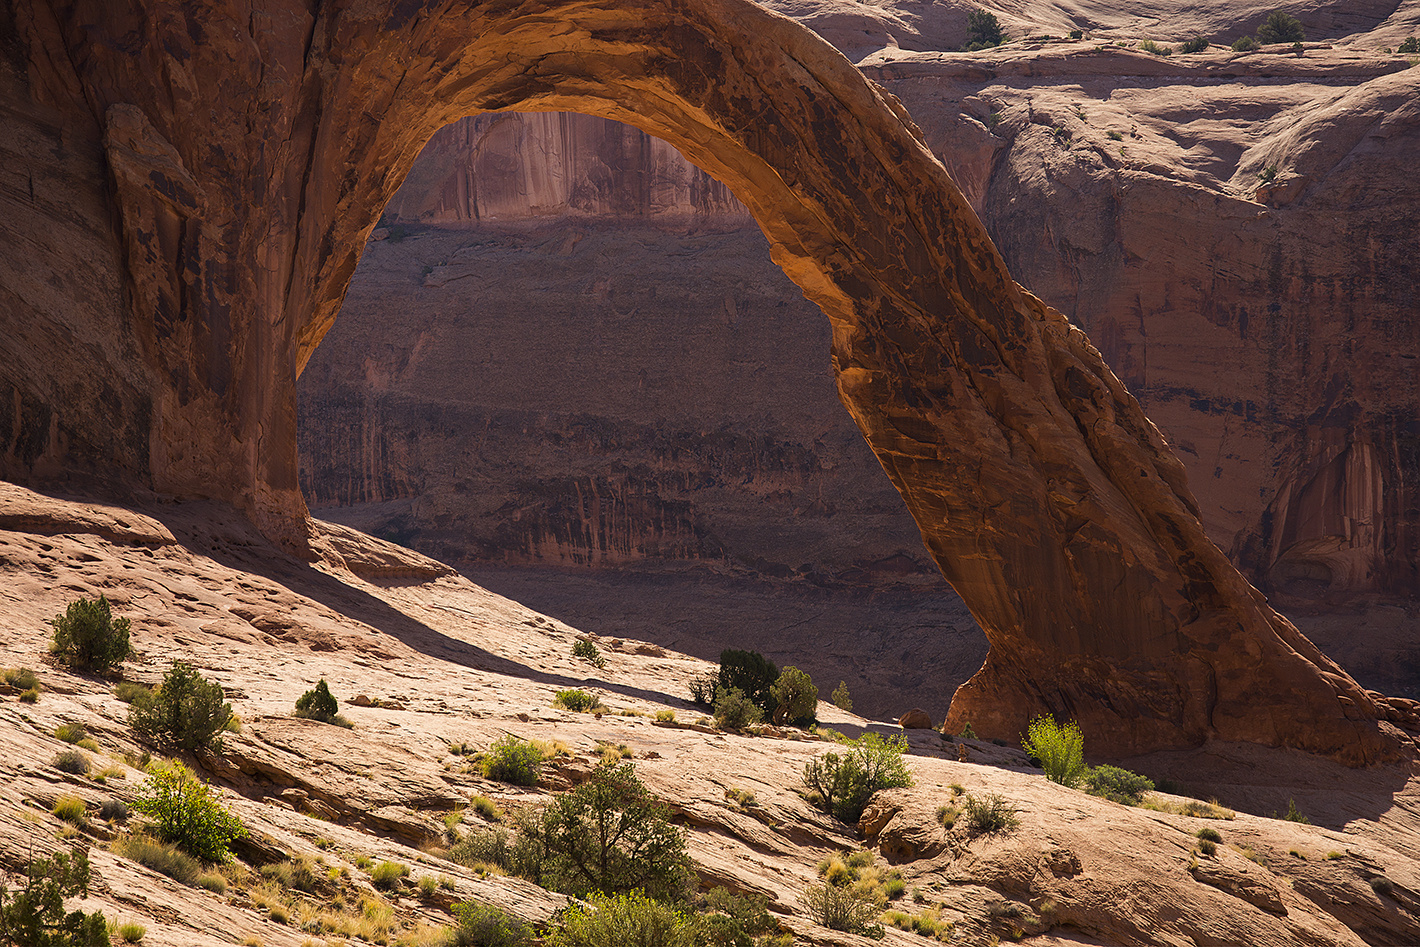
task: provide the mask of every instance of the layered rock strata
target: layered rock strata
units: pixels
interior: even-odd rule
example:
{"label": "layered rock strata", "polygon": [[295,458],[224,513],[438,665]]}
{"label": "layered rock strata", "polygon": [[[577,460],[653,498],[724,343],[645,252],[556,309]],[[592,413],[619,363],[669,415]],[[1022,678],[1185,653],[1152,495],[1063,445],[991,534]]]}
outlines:
{"label": "layered rock strata", "polygon": [[[460,114],[517,109],[581,111],[632,122],[674,145],[737,193],[770,239],[773,258],[825,312],[833,328],[832,357],[841,397],[921,528],[930,553],[972,609],[992,644],[986,665],[955,697],[949,723],[971,717],[980,732],[1013,736],[1031,713],[1047,709],[1079,717],[1105,753],[1198,743],[1211,737],[1295,746],[1359,764],[1395,754],[1398,744],[1375,721],[1387,712],[1269,607],[1206,537],[1181,465],[1082,332],[1014,283],[978,220],[897,101],[870,84],[838,53],[803,27],[738,0],[580,4],[529,2],[470,9],[459,3],[381,4],[318,11],[280,3],[257,17],[219,6],[205,12],[157,3],[117,11],[98,3],[58,7],[36,1],[13,3],[31,103],[53,125],[75,124],[83,141],[102,143],[120,235],[128,305],[111,332],[135,341],[140,380],[152,406],[148,482],[161,491],[210,494],[246,509],[266,531],[298,546],[307,542],[305,509],[296,482],[295,380],[332,322],[376,216],[432,132]],[[81,471],[98,466],[48,438],[44,454]],[[20,296],[19,317],[50,328],[44,299]],[[81,418],[85,403],[59,390],[50,411]],[[105,368],[102,350],[43,379]],[[12,461],[14,471],[33,478],[36,465]],[[52,335],[38,349],[52,358],[59,345]]]}

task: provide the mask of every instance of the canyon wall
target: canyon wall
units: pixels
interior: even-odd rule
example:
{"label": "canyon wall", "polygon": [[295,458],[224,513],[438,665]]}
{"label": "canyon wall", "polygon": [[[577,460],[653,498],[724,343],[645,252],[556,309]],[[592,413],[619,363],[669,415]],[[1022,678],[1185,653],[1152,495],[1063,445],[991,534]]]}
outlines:
{"label": "canyon wall", "polygon": [[[1292,56],[1222,57],[1217,50],[1165,60],[1094,43],[1044,43],[989,64],[888,49],[867,57],[861,66],[905,103],[978,212],[1021,282],[1085,328],[1187,465],[1209,535],[1259,584],[1289,603],[1327,605],[1375,594],[1407,600],[1420,585],[1420,328],[1412,289],[1420,275],[1420,231],[1412,222],[1420,185],[1397,169],[1420,157],[1415,104],[1397,64],[1353,37],[1349,45]],[[753,228],[735,200],[692,200],[714,191],[695,168],[638,130],[583,116],[501,115],[464,119],[436,134],[386,212],[389,222],[448,227],[579,220],[566,237],[499,236],[477,244],[479,254],[501,254],[496,281],[485,271],[470,310],[530,313],[521,293],[566,277],[551,308],[563,314],[534,335],[582,332],[581,308],[635,308],[637,318],[678,334],[727,321],[749,349],[754,372],[786,371],[810,386],[824,343],[810,309],[782,279],[772,301],[734,291],[737,274],[752,273],[757,288],[776,285],[753,234],[706,249],[690,248],[683,230]],[[447,311],[443,266],[418,284],[359,277],[347,307],[362,322],[392,308],[414,314]],[[581,563],[598,559],[593,550],[504,542],[476,528],[464,546],[471,557]],[[492,393],[541,355],[506,337],[502,367],[480,369],[477,399],[491,409],[523,403],[518,392]],[[641,376],[599,359],[594,387],[625,391],[620,412],[659,418],[662,407]],[[600,238],[614,257],[617,232],[628,265],[601,278],[567,272],[576,241]],[[333,353],[319,381],[303,384],[311,411],[360,391],[360,379]],[[752,437],[754,411],[682,393],[704,426],[732,425]],[[794,397],[786,390],[760,391],[733,369],[716,371],[720,391],[754,391],[753,404],[771,413]],[[669,374],[695,371],[706,351],[652,345],[653,362]],[[587,513],[595,485],[567,482],[541,502]],[[642,505],[646,555],[663,559],[661,506]],[[315,471],[307,462],[307,490],[318,505],[352,502]],[[802,328],[750,339],[768,304]],[[337,451],[318,463],[381,475],[379,466]],[[857,558],[868,561],[894,554],[906,527]],[[830,420],[837,414],[827,385],[819,384],[814,417]],[[809,473],[795,488],[817,481],[837,509],[846,506],[828,478]],[[851,449],[846,459],[871,483],[873,458]],[[703,556],[710,547],[680,542],[671,558]],[[614,504],[604,509],[622,531],[638,529]],[[1382,37],[1407,26],[1370,22]],[[642,226],[654,222],[667,232],[657,243]],[[811,426],[792,438],[802,444],[818,436]],[[498,221],[483,219],[479,207],[498,207]],[[402,252],[373,243],[368,256]],[[425,374],[403,386],[429,390]]]}

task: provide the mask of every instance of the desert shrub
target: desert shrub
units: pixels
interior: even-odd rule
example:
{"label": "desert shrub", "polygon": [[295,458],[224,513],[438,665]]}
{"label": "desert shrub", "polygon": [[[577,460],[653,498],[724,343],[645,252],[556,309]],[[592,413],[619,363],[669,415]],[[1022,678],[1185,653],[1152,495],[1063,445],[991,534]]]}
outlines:
{"label": "desert shrub", "polygon": [[1420,54],[1420,40],[1413,36],[1408,38],[1399,45],[1397,52],[1401,54]]}
{"label": "desert shrub", "polygon": [[196,886],[220,895],[225,895],[228,887],[227,879],[219,873],[213,872],[199,874],[196,880]]}
{"label": "desert shrub", "polygon": [[779,671],[776,665],[758,652],[724,649],[720,656],[720,666],[717,681],[716,700],[721,689],[737,688],[760,709],[764,716],[771,716],[774,711],[772,688],[779,676]]}
{"label": "desert shrub", "polygon": [[1145,40],[1139,44],[1139,48],[1143,51],[1156,55],[1167,57],[1172,55],[1173,51],[1172,47],[1158,44],[1150,40]]}
{"label": "desert shrub", "polygon": [[1085,778],[1086,786],[1091,794],[1102,797],[1121,804],[1133,806],[1138,805],[1146,793],[1153,791],[1154,787],[1153,783],[1148,777],[1117,767],[1105,765],[1086,770]]}
{"label": "desert shrub", "polygon": [[32,704],[38,702],[39,692],[38,688],[31,688],[21,692],[19,699],[22,703]]}
{"label": "desert shrub", "polygon": [[815,722],[818,693],[817,687],[812,683],[810,675],[799,669],[791,666],[784,669],[771,687],[771,696],[774,706],[773,720],[775,724],[790,723],[797,726],[806,726]]}
{"label": "desert shrub", "polygon": [[648,896],[663,900],[679,900],[685,897],[692,877],[684,832],[671,823],[669,809],[654,797],[636,775],[633,763],[597,766],[585,783],[557,797],[538,816],[523,823],[519,831],[544,853],[533,880],[555,890],[579,896],[595,891],[614,895],[640,889]]}
{"label": "desert shrub", "polygon": [[476,813],[485,819],[496,822],[504,819],[504,814],[495,802],[482,794],[475,794],[470,799],[470,804]]}
{"label": "desert shrub", "polygon": [[1281,818],[1287,821],[1303,824],[1311,824],[1311,819],[1299,811],[1297,807],[1294,799],[1289,798],[1288,810]]}
{"label": "desert shrub", "polygon": [[455,922],[446,942],[450,947],[529,947],[533,942],[531,929],[523,921],[493,906],[479,903],[459,903],[454,905]]}
{"label": "desert shrub", "polygon": [[114,932],[124,943],[135,944],[140,943],[146,934],[146,926],[136,922],[125,922],[114,927]]}
{"label": "desert shrub", "polygon": [[967,12],[967,22],[966,51],[972,51],[999,46],[1005,40],[998,19],[991,13],[980,8]]}
{"label": "desert shrub", "polygon": [[120,681],[114,684],[114,691],[115,697],[124,703],[131,704],[137,699],[144,696],[151,696],[152,688],[140,683],[132,681]]}
{"label": "desert shrub", "polygon": [[25,667],[19,668],[7,668],[3,670],[3,680],[8,685],[22,691],[33,690],[38,690],[39,686],[38,678],[32,669]]}
{"label": "desert shrub", "polygon": [[882,891],[889,900],[895,900],[903,896],[906,891],[906,885],[904,880],[900,877],[891,877],[883,882]]}
{"label": "desert shrub", "polygon": [[1201,840],[1215,843],[1221,843],[1222,839],[1221,835],[1217,830],[1210,827],[1204,827],[1196,832],[1196,837]]}
{"label": "desert shrub", "polygon": [[195,885],[203,873],[203,868],[198,860],[180,850],[174,844],[160,842],[142,835],[128,834],[114,841],[109,847],[115,854],[136,862],[186,885]]}
{"label": "desert shrub", "polygon": [[533,743],[509,734],[495,740],[481,760],[482,771],[486,778],[517,785],[532,786],[537,784],[543,759],[542,751]]}
{"label": "desert shrub", "polygon": [[968,826],[973,834],[1009,833],[1019,828],[1019,820],[1016,808],[1005,799],[997,794],[989,794],[979,797],[968,794],[964,797],[963,809]]}
{"label": "desert shrub", "polygon": [[1377,895],[1384,896],[1388,896],[1392,894],[1393,890],[1393,883],[1387,878],[1381,875],[1377,875],[1369,879],[1370,886]]}
{"label": "desert shrub", "polygon": [[22,947],[108,947],[110,942],[104,917],[100,911],[87,914],[81,911],[64,912],[64,899],[73,896],[87,897],[90,877],[90,868],[87,853],[76,848],[70,854],[56,853],[52,858],[31,860],[26,867],[24,887],[12,892],[0,881],[0,944]]}
{"label": "desert shrub", "polygon": [[587,639],[578,639],[572,646],[572,655],[591,664],[599,669],[605,668],[605,659],[595,644]]}
{"label": "desert shrub", "polygon": [[657,722],[668,723],[672,723],[676,722],[676,715],[673,710],[663,709],[655,713],[654,718]]}
{"label": "desert shrub", "polygon": [[553,705],[575,712],[586,712],[601,706],[599,699],[594,695],[584,690],[578,689],[567,689],[558,691],[553,700]]}
{"label": "desert shrub", "polygon": [[55,737],[66,743],[76,744],[88,737],[86,727],[81,723],[66,723],[58,725],[54,732]]}
{"label": "desert shrub", "polygon": [[369,873],[372,885],[379,890],[388,891],[398,889],[409,872],[409,867],[400,863],[386,860],[373,867]]}
{"label": "desert shrub", "polygon": [[1197,36],[1182,43],[1179,48],[1182,53],[1197,53],[1205,50],[1210,46],[1210,41],[1206,38],[1201,36]]}
{"label": "desert shrub", "polygon": [[858,821],[873,794],[882,789],[908,787],[912,782],[903,757],[907,749],[906,739],[902,737],[884,739],[875,733],[866,733],[856,741],[848,741],[846,753],[828,752],[811,760],[805,765],[802,780],[811,801],[840,820],[852,824]]}
{"label": "desert shrub", "polygon": [[62,796],[56,800],[52,808],[52,814],[64,821],[80,827],[85,822],[87,810],[83,800],[75,796]]}
{"label": "desert shrub", "polygon": [[1085,776],[1086,768],[1083,759],[1083,737],[1078,724],[1073,721],[1062,725],[1056,722],[1051,715],[1037,717],[1030,722],[1022,746],[1030,756],[1038,760],[1048,779],[1069,787],[1077,787]]}
{"label": "desert shrub", "polygon": [[690,680],[688,686],[690,699],[696,706],[707,710],[713,707],[718,680],[716,675],[705,673],[693,676]]}
{"label": "desert shrub", "polygon": [[138,695],[130,705],[128,722],[141,740],[163,748],[192,751],[202,747],[220,752],[221,742],[219,735],[228,725],[232,717],[230,704],[225,703],[221,686],[205,679],[191,665],[175,660],[158,689],[149,695]]}
{"label": "desert shrub", "polygon": [[173,843],[194,857],[213,862],[224,862],[230,857],[229,846],[232,841],[246,836],[246,831],[240,820],[221,804],[210,786],[202,782],[182,763],[175,761],[153,767],[133,802],[133,808],[154,819],[159,837],[164,841]]}
{"label": "desert shrub", "polygon": [[64,614],[56,616],[50,623],[53,629],[50,649],[61,662],[76,670],[108,673],[130,656],[130,621],[125,618],[113,620],[108,600],[102,594],[97,600],[81,599],[69,603]]}
{"label": "desert shrub", "polygon": [[110,822],[126,822],[130,815],[128,806],[122,799],[111,798],[106,800],[101,804],[98,814],[100,819]]}
{"label": "desert shrub", "polygon": [[260,872],[263,878],[274,883],[283,890],[316,893],[325,885],[325,880],[313,862],[305,856],[298,856],[262,866]]}
{"label": "desert shrub", "polygon": [[713,713],[717,726],[723,729],[739,731],[762,720],[762,709],[751,700],[738,688],[721,686],[717,690]]}
{"label": "desert shrub", "polygon": [[752,894],[737,894],[718,886],[711,889],[700,900],[699,947],[751,947],[779,930],[779,924],[767,909],[768,898]]}
{"label": "desert shrub", "polygon": [[66,750],[56,755],[51,764],[60,771],[74,775],[88,775],[90,768],[90,763],[85,755],[76,750]]}
{"label": "desert shrub", "polygon": [[840,709],[848,712],[852,711],[853,703],[847,687],[846,682],[841,680],[839,684],[831,694],[831,702]]}
{"label": "desert shrub", "polygon": [[1281,10],[1273,10],[1256,32],[1256,39],[1261,44],[1301,42],[1305,39],[1305,32],[1300,21]]}
{"label": "desert shrub", "polygon": [[876,922],[882,906],[877,900],[847,887],[840,887],[826,882],[811,886],[805,891],[801,899],[811,918],[820,925],[832,930],[861,934],[875,938],[882,938],[884,931]]}
{"label": "desert shrub", "polygon": [[1217,848],[1217,843],[1210,840],[1201,839],[1198,844],[1199,850],[1202,854],[1210,857],[1216,854]]}
{"label": "desert shrub", "polygon": [[332,722],[338,712],[338,701],[330,692],[327,682],[322,677],[313,689],[307,691],[296,700],[294,715],[299,718],[310,719],[327,723]]}
{"label": "desert shrub", "polygon": [[591,894],[585,904],[572,904],[562,915],[562,925],[544,941],[550,947],[607,947],[612,944],[627,947],[697,947],[698,925],[695,918],[672,907],[658,902],[637,891],[611,895]]}
{"label": "desert shrub", "polygon": [[1260,45],[1257,40],[1250,36],[1243,36],[1234,41],[1231,45],[1231,49],[1235,52],[1249,52],[1258,49]]}

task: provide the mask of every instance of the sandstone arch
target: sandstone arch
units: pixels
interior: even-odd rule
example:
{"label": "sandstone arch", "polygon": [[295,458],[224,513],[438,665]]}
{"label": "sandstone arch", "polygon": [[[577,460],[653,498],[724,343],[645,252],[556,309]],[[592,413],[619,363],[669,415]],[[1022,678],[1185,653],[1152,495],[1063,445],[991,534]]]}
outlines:
{"label": "sandstone arch", "polygon": [[[823,309],[833,325],[833,361],[842,398],[921,527],[925,543],[992,641],[987,665],[956,694],[949,722],[1013,738],[1031,713],[1047,710],[1079,717],[1096,751],[1119,754],[1222,738],[1301,747],[1360,764],[1395,752],[1375,719],[1387,712],[1270,608],[1205,537],[1179,463],[1083,334],[1014,283],[972,212],[898,106],[813,33],[742,0],[389,0],[319,6],[276,0],[257,11],[218,1],[205,7],[140,0],[123,12],[102,0],[13,0],[31,101],[101,139],[121,241],[129,311],[101,363],[141,363],[126,424],[149,435],[146,462],[136,467],[109,447],[79,457],[54,442],[33,458],[6,457],[6,476],[37,479],[47,470],[119,464],[126,477],[174,494],[217,496],[245,508],[268,533],[299,547],[306,517],[296,480],[294,379],[334,319],[368,232],[426,138],[460,114],[513,109],[581,111],[627,121],[671,142],[734,189],[767,233],[775,260]],[[58,387],[49,392],[56,414],[83,412]]]}

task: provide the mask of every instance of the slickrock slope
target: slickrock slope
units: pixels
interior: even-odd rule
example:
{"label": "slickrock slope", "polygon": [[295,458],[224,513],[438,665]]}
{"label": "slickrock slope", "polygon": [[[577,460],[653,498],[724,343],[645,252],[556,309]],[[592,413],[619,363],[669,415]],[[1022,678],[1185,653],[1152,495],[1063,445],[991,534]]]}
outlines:
{"label": "slickrock slope", "polygon": [[[124,418],[148,432],[147,485],[181,496],[212,496],[245,510],[267,534],[311,555],[311,532],[296,478],[295,379],[334,319],[364,242],[396,184],[432,132],[458,114],[526,108],[636,119],[735,190],[769,237],[774,260],[823,308],[833,328],[832,358],[840,395],[922,530],[929,551],[980,622],[992,646],[983,668],[954,696],[950,721],[973,719],[984,734],[1014,735],[1034,711],[1070,709],[1114,753],[1185,746],[1216,738],[1307,748],[1356,765],[1397,758],[1405,745],[1379,721],[1414,716],[1416,706],[1366,693],[1274,611],[1207,539],[1182,466],[1083,333],[1014,282],[977,219],[903,111],[818,36],[742,0],[569,4],[533,0],[497,8],[381,3],[313,12],[293,2],[259,18],[227,11],[201,25],[159,2],[117,13],[97,2],[61,8],[33,0],[10,6],[18,37],[6,81],[24,94],[12,120],[29,131],[57,124],[100,153],[112,184],[98,218],[118,221],[127,310],[92,328],[98,339],[135,349],[148,399]],[[62,364],[56,358],[70,314],[50,314],[36,284],[16,299],[15,313],[40,331],[15,343],[29,361],[55,361],[33,382],[7,369],[7,381],[79,431],[98,426],[66,379],[95,373],[120,355],[101,344]],[[6,447],[6,475],[41,479],[45,465],[94,475],[104,459],[72,450],[53,424],[34,459]]]}
{"label": "slickrock slope", "polygon": [[[1300,754],[1219,743],[1207,752],[1151,761],[1158,772],[1187,770],[1190,786],[1244,810],[1228,822],[1123,807],[1049,783],[1014,750],[976,741],[946,744],[932,731],[910,731],[913,788],[879,795],[858,832],[810,809],[794,790],[804,762],[832,745],[780,735],[743,736],[656,725],[647,715],[667,708],[692,721],[684,686],[705,662],[636,642],[601,639],[608,665],[600,671],[570,657],[577,629],[486,592],[434,562],[337,527],[315,524],[320,561],[291,558],[220,504],[155,502],[137,509],[61,499],[5,485],[0,493],[0,666],[36,667],[45,690],[32,706],[0,691],[0,869],[11,874],[30,857],[89,844],[96,878],[84,908],[145,925],[150,947],[232,944],[257,938],[270,947],[296,947],[322,935],[301,930],[301,909],[284,925],[263,908],[252,868],[288,856],[324,860],[352,911],[360,896],[389,904],[394,935],[447,921],[451,901],[474,898],[542,922],[563,900],[516,878],[479,875],[442,858],[443,817],[481,792],[505,808],[542,801],[590,771],[602,741],[627,745],[639,776],[680,815],[702,879],[771,896],[774,912],[804,945],[866,945],[871,941],[818,928],[798,901],[822,857],[867,843],[926,903],[900,902],[910,912],[936,906],[955,926],[953,943],[980,945],[1021,935],[1028,944],[1161,945],[1246,940],[1253,945],[1400,943],[1420,937],[1420,786],[1389,766],[1358,772]],[[144,775],[122,758],[138,751],[109,682],[67,673],[47,662],[48,619],[75,596],[103,593],[131,620],[139,657],[126,665],[127,677],[155,682],[172,659],[186,660],[223,686],[244,723],[220,758],[204,757],[203,771],[254,833],[225,896],[178,884],[104,848],[124,828],[96,818],[103,800],[132,798]],[[540,789],[520,789],[469,775],[453,744],[483,748],[504,733],[565,742],[571,752]],[[955,782],[971,794],[998,793],[1020,810],[1021,828],[1010,835],[971,838],[962,824],[945,832],[934,816]],[[289,717],[295,698],[324,676],[356,728],[349,730]],[[51,762],[67,745],[51,736],[60,723],[83,723],[100,748],[84,752],[105,780],[63,774]],[[589,686],[616,712],[597,717],[551,708],[556,689]],[[392,859],[412,868],[410,882],[391,894],[373,889],[365,859]],[[65,794],[85,801],[89,825],[68,841],[50,807]],[[824,705],[820,718],[847,733],[895,730]],[[1247,814],[1285,809],[1289,797],[1315,821],[1305,825]],[[1224,835],[1215,856],[1197,854],[1195,832],[1208,825]],[[424,874],[447,878],[451,886],[424,900],[413,885]],[[883,943],[908,947],[924,940],[890,927]],[[467,807],[461,832],[488,825]],[[734,803],[727,790],[750,790],[754,804]]]}

